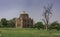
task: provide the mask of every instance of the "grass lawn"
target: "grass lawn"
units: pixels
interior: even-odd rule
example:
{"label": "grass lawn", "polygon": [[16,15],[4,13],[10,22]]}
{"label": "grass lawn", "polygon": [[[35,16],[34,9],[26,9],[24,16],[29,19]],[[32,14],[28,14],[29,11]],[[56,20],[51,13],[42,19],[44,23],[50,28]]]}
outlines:
{"label": "grass lawn", "polygon": [[24,29],[14,28],[0,28],[0,37],[60,37],[60,31],[52,30],[49,31],[43,30],[31,29],[26,29],[28,28]]}

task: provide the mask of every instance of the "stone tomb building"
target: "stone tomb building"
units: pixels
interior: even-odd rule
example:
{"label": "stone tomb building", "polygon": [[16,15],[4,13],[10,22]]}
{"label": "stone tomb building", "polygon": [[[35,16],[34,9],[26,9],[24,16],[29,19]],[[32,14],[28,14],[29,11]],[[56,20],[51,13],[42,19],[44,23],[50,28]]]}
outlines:
{"label": "stone tomb building", "polygon": [[24,10],[22,14],[20,14],[19,18],[16,19],[16,27],[21,28],[26,28],[33,27],[33,19],[29,18],[29,15],[27,13],[26,14]]}

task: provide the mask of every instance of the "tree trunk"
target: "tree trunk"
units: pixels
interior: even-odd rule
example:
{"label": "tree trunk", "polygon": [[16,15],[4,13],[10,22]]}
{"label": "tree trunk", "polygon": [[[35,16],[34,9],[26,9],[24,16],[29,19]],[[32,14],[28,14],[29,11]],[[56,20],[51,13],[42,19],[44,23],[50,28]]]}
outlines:
{"label": "tree trunk", "polygon": [[44,29],[48,30],[48,25],[46,23],[46,28]]}

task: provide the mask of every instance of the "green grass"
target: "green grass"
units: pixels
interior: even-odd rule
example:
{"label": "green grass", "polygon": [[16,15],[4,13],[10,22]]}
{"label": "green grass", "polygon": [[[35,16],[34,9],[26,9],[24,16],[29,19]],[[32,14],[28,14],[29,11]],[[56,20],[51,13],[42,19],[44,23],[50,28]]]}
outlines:
{"label": "green grass", "polygon": [[48,31],[44,30],[40,30],[27,28],[26,29],[14,28],[0,28],[0,37],[60,37],[60,31],[52,30]]}

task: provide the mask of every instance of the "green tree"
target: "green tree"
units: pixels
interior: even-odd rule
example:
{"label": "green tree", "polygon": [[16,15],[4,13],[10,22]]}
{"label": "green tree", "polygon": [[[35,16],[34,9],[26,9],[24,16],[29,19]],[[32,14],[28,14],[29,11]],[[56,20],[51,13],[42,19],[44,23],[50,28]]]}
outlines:
{"label": "green tree", "polygon": [[57,22],[53,22],[49,27],[50,31],[52,29],[60,30],[60,24],[56,21]]}
{"label": "green tree", "polygon": [[6,18],[2,18],[1,21],[1,25],[2,23],[3,27],[7,27],[7,22]]}
{"label": "green tree", "polygon": [[12,18],[14,19],[10,19],[8,22],[8,27],[15,27],[16,19],[17,18]]}
{"label": "green tree", "polygon": [[44,27],[43,23],[41,22],[37,22],[34,26],[34,28],[41,29],[45,28]]}
{"label": "green tree", "polygon": [[1,24],[1,20],[0,22],[0,28],[4,26]]}

